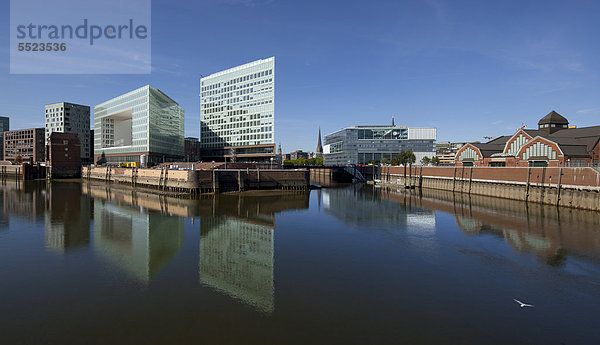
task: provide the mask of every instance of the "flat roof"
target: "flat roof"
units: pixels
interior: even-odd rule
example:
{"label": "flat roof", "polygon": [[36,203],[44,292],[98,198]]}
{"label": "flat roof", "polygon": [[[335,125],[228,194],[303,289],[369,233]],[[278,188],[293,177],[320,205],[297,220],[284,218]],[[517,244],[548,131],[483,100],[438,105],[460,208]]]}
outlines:
{"label": "flat roof", "polygon": [[274,56],[269,58],[256,60],[242,65],[237,66],[232,68],[217,72],[201,78],[201,81],[212,78],[221,76],[230,73],[238,71],[258,65],[264,63],[274,61],[275,57]]}

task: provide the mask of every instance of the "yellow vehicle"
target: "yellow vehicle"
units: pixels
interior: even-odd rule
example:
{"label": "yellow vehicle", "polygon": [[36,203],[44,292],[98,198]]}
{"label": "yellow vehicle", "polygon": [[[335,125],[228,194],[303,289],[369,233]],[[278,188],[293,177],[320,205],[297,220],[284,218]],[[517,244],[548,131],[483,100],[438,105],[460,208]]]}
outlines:
{"label": "yellow vehicle", "polygon": [[139,167],[140,163],[138,162],[119,162],[118,167],[136,168]]}

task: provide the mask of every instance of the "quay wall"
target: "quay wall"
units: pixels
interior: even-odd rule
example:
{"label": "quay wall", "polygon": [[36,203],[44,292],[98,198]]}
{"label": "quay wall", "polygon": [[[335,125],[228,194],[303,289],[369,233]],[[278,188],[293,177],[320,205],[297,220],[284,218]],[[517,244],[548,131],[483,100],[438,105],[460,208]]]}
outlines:
{"label": "quay wall", "polygon": [[397,188],[426,188],[478,195],[489,196],[522,201],[600,211],[600,170],[588,167],[583,168],[559,167],[415,167],[410,168],[396,167],[381,167],[375,177],[375,183]]}
{"label": "quay wall", "polygon": [[166,168],[158,169],[101,167],[82,167],[82,178],[86,180],[97,180],[109,183],[115,183],[154,188],[177,192],[185,192],[194,194],[232,192],[237,191],[274,189],[287,190],[307,190],[309,186],[309,170],[275,170],[225,169],[203,170],[170,170]]}

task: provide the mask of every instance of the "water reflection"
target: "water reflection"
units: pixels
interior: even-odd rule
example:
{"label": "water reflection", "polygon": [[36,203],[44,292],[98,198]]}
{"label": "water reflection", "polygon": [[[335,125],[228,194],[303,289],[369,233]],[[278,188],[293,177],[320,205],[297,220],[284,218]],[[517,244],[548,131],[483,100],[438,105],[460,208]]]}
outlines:
{"label": "water reflection", "polygon": [[113,204],[101,199],[94,199],[94,249],[126,271],[133,277],[147,284],[183,246],[183,218],[175,216],[168,216],[152,211],[146,212],[142,210]]}
{"label": "water reflection", "polygon": [[395,201],[385,197],[378,190],[366,185],[355,185],[344,188],[337,188],[325,189],[321,192],[323,209],[329,214],[349,225],[355,227],[370,227],[375,226],[391,229],[404,229],[409,233],[434,234],[436,230],[436,224],[434,211],[420,207],[412,202],[410,198],[400,205]]}
{"label": "water reflection", "polygon": [[152,193],[84,183],[82,187],[83,193],[94,197],[94,247],[112,261],[126,269],[139,279],[146,282],[180,249],[183,241],[183,217],[199,217],[200,225],[199,257],[198,270],[200,283],[232,297],[261,311],[269,313],[274,310],[274,243],[275,215],[286,210],[309,209],[309,193],[272,193],[225,194],[194,199],[184,199]]}
{"label": "water reflection", "polygon": [[200,282],[232,296],[265,312],[271,312],[274,308],[274,225],[267,222],[253,221],[228,217],[202,217],[201,222],[201,231],[199,272]]}
{"label": "water reflection", "polygon": [[201,203],[202,213],[209,213],[216,216],[201,217],[199,274],[200,282],[267,313],[274,311],[274,244],[275,214],[286,210],[297,209],[307,209],[309,205],[309,193],[287,193],[286,194],[257,196],[249,195],[218,195],[208,203]]}
{"label": "water reflection", "polygon": [[2,222],[8,225],[10,216],[14,216],[31,222],[36,223],[44,219],[44,215],[46,207],[45,202],[46,194],[45,183],[31,183],[23,184],[19,182],[5,180],[1,182],[0,188],[2,207]]}
{"label": "water reflection", "polygon": [[588,211],[555,207],[511,200],[424,189],[420,195],[411,192],[384,189],[380,192],[381,197],[404,204],[411,203],[425,208],[453,214],[457,225],[465,234],[482,235],[489,234],[503,238],[517,251],[535,253],[541,260],[549,265],[562,265],[567,259],[567,254],[596,259],[600,259],[600,213]]}
{"label": "water reflection", "polygon": [[89,246],[90,236],[91,208],[90,199],[82,195],[80,184],[73,182],[61,183],[60,188],[49,188],[45,190],[46,209],[45,216],[45,244],[47,248],[60,252],[80,246]]}

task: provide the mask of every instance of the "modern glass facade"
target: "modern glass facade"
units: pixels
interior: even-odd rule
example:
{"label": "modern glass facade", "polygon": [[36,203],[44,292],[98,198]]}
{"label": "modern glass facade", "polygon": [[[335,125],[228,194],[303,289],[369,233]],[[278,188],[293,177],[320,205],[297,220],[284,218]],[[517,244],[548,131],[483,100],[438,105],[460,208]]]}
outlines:
{"label": "modern glass facade", "polygon": [[146,155],[148,160],[151,164],[182,159],[184,152],[184,111],[179,105],[160,90],[148,85],[112,99],[94,107],[94,146],[95,162],[103,152],[109,163],[120,162],[140,162],[141,155]]}
{"label": "modern glass facade", "polygon": [[201,78],[200,108],[201,114],[201,136],[200,140],[203,150],[216,153],[221,149],[222,154],[228,154],[224,148],[235,147],[239,152],[244,152],[242,147],[251,146],[257,146],[267,153],[267,150],[274,154],[274,150],[263,146],[272,144],[274,148],[274,77],[275,59],[272,57],[267,59],[255,61]]}
{"label": "modern glass facade", "polygon": [[345,128],[325,136],[324,157],[324,164],[330,166],[342,166],[350,164],[367,164],[372,161],[380,161],[385,158],[388,162],[393,158],[397,157],[400,152],[410,150],[414,152],[418,163],[425,156],[431,157],[435,156],[436,128],[411,128],[404,126],[354,126]]}

